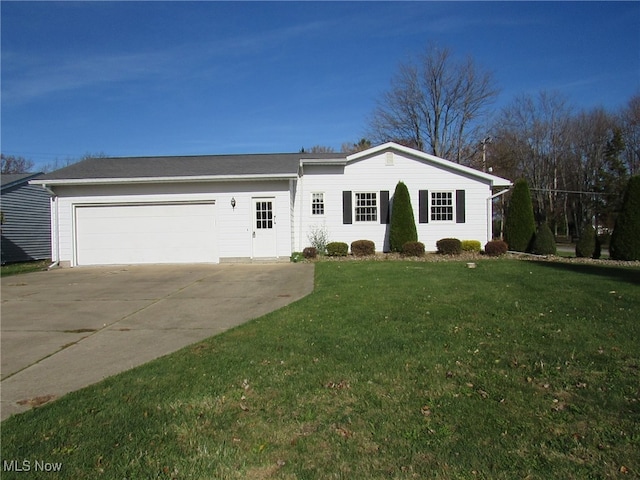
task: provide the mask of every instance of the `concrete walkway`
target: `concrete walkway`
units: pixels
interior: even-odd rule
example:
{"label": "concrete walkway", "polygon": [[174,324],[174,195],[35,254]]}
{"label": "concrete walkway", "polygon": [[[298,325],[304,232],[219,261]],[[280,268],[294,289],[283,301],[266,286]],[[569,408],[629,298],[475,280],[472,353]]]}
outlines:
{"label": "concrete walkway", "polygon": [[313,291],[313,264],[230,264],[220,265],[89,267],[32,273],[2,278],[0,419],[8,417],[164,355],[282,307]]}

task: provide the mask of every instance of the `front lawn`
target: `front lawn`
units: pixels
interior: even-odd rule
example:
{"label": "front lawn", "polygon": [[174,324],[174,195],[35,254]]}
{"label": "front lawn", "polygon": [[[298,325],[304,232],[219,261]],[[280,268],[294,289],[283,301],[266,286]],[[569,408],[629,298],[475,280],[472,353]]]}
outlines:
{"label": "front lawn", "polygon": [[[315,292],[297,303],[237,328],[2,423],[2,478],[27,478],[8,469],[10,460],[30,462],[29,478],[179,479],[468,478],[638,478],[640,469],[640,269],[507,260],[478,260],[476,269],[468,269],[463,262],[436,263],[390,262],[317,263]],[[37,461],[61,465],[61,472],[34,472]]]}

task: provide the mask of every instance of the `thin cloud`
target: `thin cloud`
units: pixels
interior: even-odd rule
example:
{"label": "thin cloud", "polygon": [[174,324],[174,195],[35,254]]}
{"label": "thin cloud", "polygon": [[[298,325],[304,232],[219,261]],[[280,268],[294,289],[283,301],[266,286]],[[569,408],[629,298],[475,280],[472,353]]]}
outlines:
{"label": "thin cloud", "polygon": [[[19,104],[62,92],[91,88],[103,85],[142,79],[152,76],[159,78],[186,78],[210,73],[219,60],[247,58],[260,53],[271,52],[278,54],[278,47],[302,37],[326,31],[329,25],[325,22],[316,21],[287,27],[198,44],[189,43],[175,46],[161,51],[87,55],[79,57],[74,51],[52,57],[22,57],[11,52],[3,52],[3,76],[2,95],[4,104]],[[225,61],[227,75],[233,64]]]}

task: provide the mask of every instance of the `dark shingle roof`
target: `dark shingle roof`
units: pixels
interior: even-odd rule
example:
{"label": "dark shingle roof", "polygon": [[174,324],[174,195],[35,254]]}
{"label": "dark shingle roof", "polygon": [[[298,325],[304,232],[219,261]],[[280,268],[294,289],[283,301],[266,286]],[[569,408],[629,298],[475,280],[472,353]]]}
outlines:
{"label": "dark shingle roof", "polygon": [[9,188],[13,186],[21,183],[25,183],[29,180],[34,179],[39,176],[43,175],[42,172],[32,173],[8,174],[1,174],[1,188]]}
{"label": "dark shingle roof", "polygon": [[283,154],[256,154],[154,157],[104,158],[96,158],[88,159],[55,171],[43,176],[40,180],[108,179],[112,178],[127,179],[140,178],[208,176],[296,175],[301,159],[317,159],[344,158],[345,154],[336,153],[332,154],[287,153]]}

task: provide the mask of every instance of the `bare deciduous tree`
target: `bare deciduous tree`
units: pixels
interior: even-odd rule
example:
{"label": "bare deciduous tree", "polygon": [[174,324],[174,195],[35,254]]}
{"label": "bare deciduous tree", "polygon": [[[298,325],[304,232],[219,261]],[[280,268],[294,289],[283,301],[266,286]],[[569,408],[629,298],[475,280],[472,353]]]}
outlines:
{"label": "bare deciduous tree", "polygon": [[640,174],[640,92],[631,98],[628,103],[622,114],[622,132],[625,145],[624,159],[628,172],[631,176]]}
{"label": "bare deciduous tree", "polygon": [[557,93],[542,92],[537,96],[523,95],[515,99],[511,104],[504,108],[494,128],[496,133],[495,150],[498,154],[492,160],[497,163],[506,162],[509,167],[511,178],[526,178],[531,188],[536,218],[539,222],[548,221],[557,227],[561,210],[563,209],[562,201],[557,192],[565,183],[563,166],[566,162],[571,114],[571,110],[565,98]]}
{"label": "bare deciduous tree", "polygon": [[369,122],[370,136],[377,142],[395,141],[435,155],[462,163],[468,163],[480,136],[478,132],[479,121],[498,93],[491,73],[478,67],[471,58],[457,62],[449,49],[430,46],[416,61],[401,64],[396,75],[392,80],[390,90],[383,94]]}
{"label": "bare deciduous tree", "polygon": [[30,173],[34,167],[34,162],[23,157],[17,156],[0,154],[1,160],[1,168],[0,172],[3,174],[9,174]]}
{"label": "bare deciduous tree", "polygon": [[356,143],[352,143],[346,142],[342,144],[341,148],[341,152],[351,154],[369,149],[372,145],[370,141],[366,138],[362,138]]}

